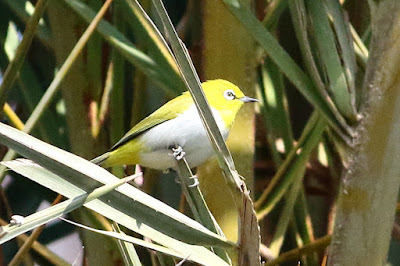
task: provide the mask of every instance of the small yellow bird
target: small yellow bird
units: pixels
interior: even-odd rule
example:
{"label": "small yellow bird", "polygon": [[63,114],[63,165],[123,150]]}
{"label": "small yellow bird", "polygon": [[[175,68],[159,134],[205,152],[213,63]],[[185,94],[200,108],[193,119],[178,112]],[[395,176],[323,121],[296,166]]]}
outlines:
{"label": "small yellow bird", "polygon": [[[110,151],[92,160],[92,162],[105,167],[109,167],[119,165],[131,165],[138,164],[145,167],[160,170],[175,169],[175,160],[173,156],[173,151],[179,147],[184,151],[185,157],[190,167],[193,168],[205,162],[214,152],[192,98],[188,91],[184,93],[168,102],[151,114],[136,125],[112,147]],[[223,138],[226,140],[235,118],[243,103],[250,102],[254,102],[258,100],[245,96],[241,90],[233,84],[225,80],[218,79],[209,81],[202,83],[202,87],[212,110],[213,115],[216,121]]]}

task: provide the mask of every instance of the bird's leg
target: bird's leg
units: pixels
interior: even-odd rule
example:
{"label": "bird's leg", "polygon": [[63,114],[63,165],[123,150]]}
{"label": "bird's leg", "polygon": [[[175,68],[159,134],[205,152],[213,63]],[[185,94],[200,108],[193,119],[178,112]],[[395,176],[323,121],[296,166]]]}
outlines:
{"label": "bird's leg", "polygon": [[[174,145],[176,146],[171,148],[171,149],[173,152],[173,154],[172,154],[177,161],[182,160],[186,154],[181,146],[177,145]],[[191,188],[199,185],[199,183],[198,179],[196,175],[194,175],[188,178],[193,180],[193,184],[187,186]],[[176,180],[178,184],[179,183],[181,182]]]}
{"label": "bird's leg", "polygon": [[[176,146],[171,148],[171,149],[173,152],[173,154],[172,154],[177,161],[182,160],[186,154],[181,146],[177,145],[174,145]],[[194,175],[188,178],[193,180],[193,184],[187,186],[191,188],[199,185],[199,183],[198,179],[196,175]],[[174,180],[178,183],[180,183],[180,181],[176,180]]]}
{"label": "bird's leg", "polygon": [[180,160],[184,158],[183,157],[187,154],[183,151],[183,148],[182,147],[177,145],[173,149],[172,147],[173,154],[172,154],[176,160]]}

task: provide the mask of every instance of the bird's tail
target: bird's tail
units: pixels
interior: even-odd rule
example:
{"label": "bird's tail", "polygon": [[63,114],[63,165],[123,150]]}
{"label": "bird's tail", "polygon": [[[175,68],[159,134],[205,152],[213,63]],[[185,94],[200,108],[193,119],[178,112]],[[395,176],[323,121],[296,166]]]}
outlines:
{"label": "bird's tail", "polygon": [[91,160],[91,162],[100,166],[102,166],[109,157],[110,153],[108,152],[105,153]]}

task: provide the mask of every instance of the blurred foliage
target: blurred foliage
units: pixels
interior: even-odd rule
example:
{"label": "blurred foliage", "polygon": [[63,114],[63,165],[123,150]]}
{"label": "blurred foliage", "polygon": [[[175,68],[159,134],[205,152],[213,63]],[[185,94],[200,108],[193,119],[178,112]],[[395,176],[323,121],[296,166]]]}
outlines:
{"label": "blurred foliage", "polygon": [[[303,265],[316,265],[324,263],[333,228],[342,172],[347,169],[353,141],[363,105],[368,100],[364,82],[371,39],[371,21],[368,3],[358,0],[329,0],[317,1],[295,0],[218,0],[200,1],[164,0],[165,7],[180,37],[187,47],[201,80],[224,78],[236,83],[250,96],[257,97],[260,101],[257,107],[244,110],[239,117],[228,143],[239,172],[243,175],[251,192],[261,231],[261,257],[270,264],[294,265],[297,260]],[[97,0],[49,0],[33,34],[33,39],[23,55],[20,41],[27,36],[35,22],[31,20],[34,6],[47,1],[13,0],[0,0],[0,103],[6,102],[0,121],[23,129],[19,119],[31,128],[24,130],[37,138],[89,160],[104,152],[135,124],[160,106],[186,89],[178,67],[158,32],[165,33],[152,1],[140,0],[141,9],[135,0],[114,0],[87,43],[82,46],[64,74],[63,65],[105,1]],[[43,265],[69,263],[100,265],[127,263],[127,257],[144,265],[171,265],[179,260],[136,246],[128,257],[124,250],[130,248],[105,236],[97,236],[57,220],[45,227],[23,262],[28,265],[34,261]],[[13,214],[26,216],[46,207],[57,197],[56,193],[16,173],[1,168],[0,218],[8,222]],[[211,210],[230,240],[237,241],[237,215],[230,192],[225,186],[221,171],[214,161],[198,168],[200,187]],[[192,216],[173,171],[167,174],[144,169],[144,178],[135,179],[135,186],[183,213]],[[111,225],[104,217],[82,208],[68,216],[97,228],[111,230]],[[22,236],[0,246],[0,264],[9,264],[22,244]],[[399,229],[396,220],[387,261],[394,265],[399,265]],[[135,172],[132,166],[111,169],[119,177]],[[38,243],[54,248],[50,244],[62,245],[55,251],[49,251]],[[141,238],[139,234],[121,227],[122,232]],[[67,239],[78,231],[81,242]],[[13,77],[11,70],[11,61],[17,71]],[[1,145],[0,152],[4,156],[8,150]],[[5,158],[12,159],[13,154],[8,152]],[[63,254],[68,248],[73,253]],[[16,79],[9,81],[7,75]],[[51,96],[45,96],[51,90]]]}

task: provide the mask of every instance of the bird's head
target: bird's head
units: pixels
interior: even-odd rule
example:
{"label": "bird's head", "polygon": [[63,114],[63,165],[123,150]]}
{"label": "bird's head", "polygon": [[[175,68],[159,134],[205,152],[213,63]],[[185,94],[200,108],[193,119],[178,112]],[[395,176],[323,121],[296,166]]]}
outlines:
{"label": "bird's head", "polygon": [[244,103],[253,102],[257,102],[258,100],[244,95],[244,93],[235,85],[230,82],[220,79],[212,80],[202,83],[202,87],[204,91],[208,101],[210,105],[213,109],[218,111],[228,126],[232,124],[235,117],[241,107]]}

